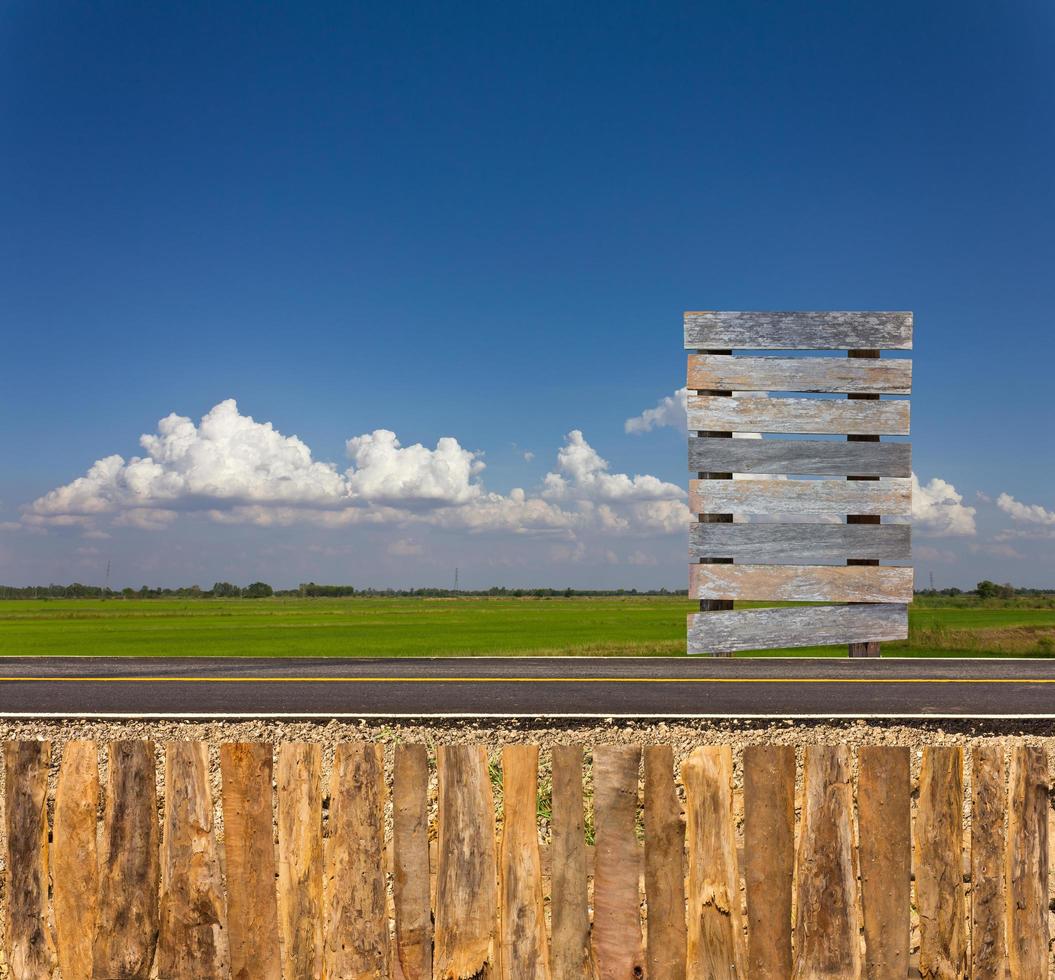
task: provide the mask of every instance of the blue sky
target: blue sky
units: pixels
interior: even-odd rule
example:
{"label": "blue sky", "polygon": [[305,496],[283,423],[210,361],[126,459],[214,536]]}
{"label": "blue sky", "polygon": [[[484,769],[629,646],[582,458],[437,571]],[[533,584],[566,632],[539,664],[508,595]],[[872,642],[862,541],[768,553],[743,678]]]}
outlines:
{"label": "blue sky", "polygon": [[[464,584],[685,585],[685,540],[676,509],[688,475],[676,410],[669,425],[629,434],[624,424],[684,384],[683,309],[912,309],[915,313],[914,466],[925,492],[916,535],[917,568],[943,584],[969,585],[981,577],[1055,586],[1055,447],[1051,391],[1055,114],[1055,10],[1049,3],[723,4],[92,4],[11,2],[0,8],[0,460],[0,582],[99,581],[108,559],[118,584],[307,579],[384,585],[446,583],[458,563]],[[138,442],[172,412],[194,422],[155,444],[156,460]],[[96,463],[117,453],[124,462],[62,493]],[[146,491],[142,469],[122,470],[135,455],[154,460]],[[231,398],[239,408],[218,411],[206,438],[198,420]],[[267,435],[265,423],[303,448]]]}

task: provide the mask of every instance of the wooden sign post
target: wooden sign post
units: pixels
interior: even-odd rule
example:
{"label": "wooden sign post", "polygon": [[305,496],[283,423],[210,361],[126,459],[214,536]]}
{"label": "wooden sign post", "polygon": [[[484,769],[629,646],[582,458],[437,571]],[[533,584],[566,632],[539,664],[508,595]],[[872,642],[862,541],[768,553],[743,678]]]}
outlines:
{"label": "wooden sign post", "polygon": [[[700,602],[701,612],[688,618],[688,652],[725,656],[744,650],[847,643],[851,656],[879,656],[881,641],[907,638],[907,605],[912,599],[913,571],[910,565],[911,447],[907,442],[883,442],[881,437],[909,435],[909,401],[902,397],[911,394],[911,359],[880,356],[882,351],[912,349],[912,313],[903,312],[709,312],[685,313],[685,347],[693,352],[688,359],[689,469],[698,476],[690,482],[690,508],[698,518],[690,528],[690,596]],[[736,600],[762,604],[812,603],[733,610]],[[784,351],[779,355],[733,354],[737,351]]]}

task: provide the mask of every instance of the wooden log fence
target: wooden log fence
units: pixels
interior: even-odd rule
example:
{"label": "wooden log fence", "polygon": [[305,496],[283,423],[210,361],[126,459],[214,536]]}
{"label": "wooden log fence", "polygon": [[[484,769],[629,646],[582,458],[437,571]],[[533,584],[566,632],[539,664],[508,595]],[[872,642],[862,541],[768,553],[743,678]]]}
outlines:
{"label": "wooden log fence", "polygon": [[[339,744],[327,766],[318,745],[221,745],[218,792],[204,743],[169,743],[162,748],[164,799],[155,805],[155,747],[143,741],[107,745],[105,786],[99,780],[102,747],[93,742],[9,742],[4,746],[6,841],[1,971],[14,980],[145,977],[316,980],[634,980],[903,980],[907,977],[1021,980],[1049,977],[1049,758],[1035,746],[930,747],[915,761],[904,747],[751,745],[738,755],[727,745],[697,746],[677,765],[671,746],[600,746],[588,757],[581,746],[508,746],[490,759],[481,745],[439,748],[433,783],[425,746],[397,746],[388,771],[381,745]],[[49,807],[49,769],[58,769],[57,790]]]}

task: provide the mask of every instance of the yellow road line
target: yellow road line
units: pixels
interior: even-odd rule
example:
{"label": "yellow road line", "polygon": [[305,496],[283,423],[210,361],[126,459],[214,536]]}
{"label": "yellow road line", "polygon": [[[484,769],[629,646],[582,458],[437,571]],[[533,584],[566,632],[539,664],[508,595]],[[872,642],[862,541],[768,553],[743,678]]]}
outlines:
{"label": "yellow road line", "polygon": [[520,684],[543,683],[560,684],[783,684],[1055,684],[1055,678],[850,678],[831,677],[809,678],[783,677],[639,677],[488,677],[466,676],[447,677],[415,676],[397,677],[377,676],[273,677],[123,676],[50,677],[46,676],[0,676],[0,682],[71,683],[357,683],[381,684],[464,683],[497,684],[513,683]]}

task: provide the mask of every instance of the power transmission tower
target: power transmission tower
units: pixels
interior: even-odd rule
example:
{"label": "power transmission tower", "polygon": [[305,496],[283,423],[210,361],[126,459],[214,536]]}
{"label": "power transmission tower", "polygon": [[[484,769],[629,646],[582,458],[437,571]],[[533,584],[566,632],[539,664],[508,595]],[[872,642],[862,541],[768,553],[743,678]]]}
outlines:
{"label": "power transmission tower", "polygon": [[454,577],[454,584],[453,591],[456,592],[459,590],[459,570],[456,566]]}

